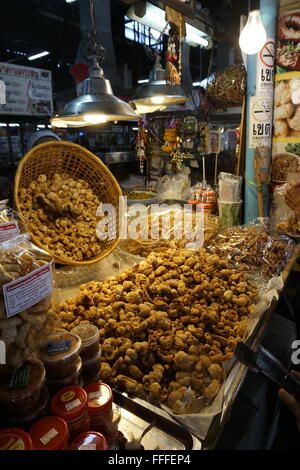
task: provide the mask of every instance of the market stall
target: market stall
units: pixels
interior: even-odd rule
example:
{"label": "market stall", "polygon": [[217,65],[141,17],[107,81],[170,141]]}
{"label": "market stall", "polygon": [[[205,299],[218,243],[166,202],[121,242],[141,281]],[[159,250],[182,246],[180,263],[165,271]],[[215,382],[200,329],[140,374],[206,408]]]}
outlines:
{"label": "market stall", "polygon": [[[274,9],[268,0],[261,0],[262,18],[268,22],[268,34],[248,61],[248,69],[240,62],[208,76],[206,91],[202,86],[190,94],[182,88],[183,44],[187,36],[187,25],[181,9],[171,8],[178,2],[166,2],[166,22],[169,27],[163,66],[159,47],[154,53],[155,63],[148,82],[137,90],[131,105],[115,96],[101,66],[104,55],[103,48],[96,43],[96,26],[92,0],[90,4],[91,26],[85,54],[91,65],[82,84],[82,93],[52,116],[52,128],[98,126],[108,121],[125,120],[138,121],[135,149],[140,175],[127,174],[126,180],[114,176],[105,164],[130,161],[120,152],[111,152],[101,158],[83,146],[62,140],[40,144],[28,151],[19,163],[15,179],[13,200],[0,202],[0,450],[196,450],[216,448],[229,420],[241,388],[245,384],[248,367],[236,351],[246,345],[253,354],[259,348],[300,254],[299,239],[299,210],[285,194],[299,178],[297,133],[298,77],[284,75],[276,78],[275,99],[273,103],[273,43]],[[257,79],[256,94],[252,94],[254,79],[251,64],[255,59]],[[282,35],[284,16],[279,25],[281,46],[287,41]],[[200,37],[210,48],[209,30]],[[273,145],[271,129],[273,105],[275,122]],[[123,140],[129,148],[129,127]],[[272,205],[268,202],[272,178]],[[194,10],[190,1],[184,11]],[[157,44],[166,32],[162,29]]]}

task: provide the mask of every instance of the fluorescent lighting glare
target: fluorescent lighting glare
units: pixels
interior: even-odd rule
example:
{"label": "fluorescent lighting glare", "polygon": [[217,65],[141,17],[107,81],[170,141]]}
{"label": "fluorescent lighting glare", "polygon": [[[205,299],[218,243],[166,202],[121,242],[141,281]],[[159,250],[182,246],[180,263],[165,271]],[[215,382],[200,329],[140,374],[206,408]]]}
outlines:
{"label": "fluorescent lighting glare", "polygon": [[0,127],[5,127],[8,125],[5,123],[0,123]]}
{"label": "fluorescent lighting glare", "polygon": [[138,80],[139,85],[140,84],[147,83],[149,82],[149,79],[140,79],[142,80]]}
{"label": "fluorescent lighting glare", "polygon": [[19,127],[21,126],[17,123],[9,123],[9,127]]}
{"label": "fluorescent lighting glare", "polygon": [[132,127],[132,130],[137,131],[140,129],[137,127]]}
{"label": "fluorescent lighting glare", "polygon": [[36,128],[44,129],[46,126],[42,124],[40,124],[36,126],[38,127]]}
{"label": "fluorescent lighting glare", "polygon": [[44,51],[42,52],[28,57],[28,60],[32,61],[33,60],[37,59],[50,54],[50,52],[48,51]]}
{"label": "fluorescent lighting glare", "polygon": [[157,104],[161,104],[163,103],[165,99],[164,96],[161,96],[157,95],[159,96],[154,96],[150,98],[152,102],[152,103]]}
{"label": "fluorescent lighting glare", "polygon": [[84,121],[92,124],[96,124],[103,123],[107,122],[107,118],[105,115],[101,114],[87,114],[83,116]]}

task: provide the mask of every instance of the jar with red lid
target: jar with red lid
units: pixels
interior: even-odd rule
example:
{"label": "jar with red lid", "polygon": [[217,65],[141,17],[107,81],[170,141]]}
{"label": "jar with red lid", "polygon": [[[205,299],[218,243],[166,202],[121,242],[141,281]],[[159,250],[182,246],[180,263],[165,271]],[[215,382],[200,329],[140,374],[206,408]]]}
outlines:
{"label": "jar with red lid", "polygon": [[108,442],[106,437],[102,434],[98,432],[94,431],[87,431],[89,432],[82,433],[75,438],[69,446],[69,450],[108,450]]}
{"label": "jar with red lid", "polygon": [[29,432],[34,450],[67,450],[68,447],[69,431],[67,424],[63,419],[57,416],[48,416],[39,420],[30,428]]}
{"label": "jar with red lid", "polygon": [[32,450],[32,441],[30,435],[26,432],[20,429],[16,428],[7,428],[5,429],[0,429],[0,450]]}
{"label": "jar with red lid", "polygon": [[113,422],[113,412],[112,408],[113,396],[111,388],[107,384],[100,382],[95,382],[86,386],[85,389],[87,393],[88,399],[88,410],[91,420],[91,429],[104,433],[107,437],[112,437],[116,434],[117,430]]}
{"label": "jar with red lid", "polygon": [[66,387],[57,392],[52,399],[51,404],[51,412],[52,414],[60,417],[66,421],[68,426],[71,438],[78,434],[89,430],[90,426],[90,419],[87,406],[88,402],[87,392],[83,388],[76,386],[72,386],[70,387]]}

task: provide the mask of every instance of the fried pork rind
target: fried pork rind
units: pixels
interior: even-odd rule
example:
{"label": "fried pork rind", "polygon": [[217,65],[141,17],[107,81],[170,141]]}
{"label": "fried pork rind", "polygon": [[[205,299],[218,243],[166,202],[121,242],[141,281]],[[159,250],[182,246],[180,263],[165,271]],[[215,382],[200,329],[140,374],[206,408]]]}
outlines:
{"label": "fried pork rind", "polygon": [[46,335],[50,333],[56,326],[57,316],[51,309],[52,296],[50,295],[28,309],[17,314],[12,317],[7,318],[6,314],[2,287],[7,283],[18,279],[28,274],[38,268],[52,261],[52,258],[45,252],[31,243],[28,239],[28,235],[21,235],[0,245],[0,339],[4,341],[7,348],[6,363],[15,367],[20,367],[29,356],[36,351],[41,336],[41,332]]}
{"label": "fried pork rind", "polygon": [[99,219],[96,214],[101,203],[86,181],[81,179],[75,180],[67,174],[56,174],[49,178],[42,174],[26,188],[21,188],[19,194],[20,207],[25,218],[28,229],[34,236],[38,238],[45,248],[58,257],[78,261],[88,260],[98,255],[104,247],[103,242],[98,239],[96,230]]}
{"label": "fried pork rind", "polygon": [[177,413],[198,412],[211,403],[219,391],[224,378],[223,362],[232,357],[236,343],[243,338],[257,291],[248,281],[244,273],[228,267],[228,262],[202,248],[197,251],[166,249],[150,254],[146,260],[103,282],[91,282],[81,286],[81,293],[56,307],[63,328],[69,330],[87,319],[99,327],[102,353],[101,379],[115,387],[139,397],[148,399],[153,403],[163,403]]}
{"label": "fried pork rind", "polygon": [[[253,223],[253,224],[229,228],[217,235],[208,248],[212,252],[219,256],[224,256],[234,265],[240,270],[251,271],[258,271],[263,277],[268,279],[275,275],[279,275],[293,251],[295,245],[293,241],[286,236],[266,231],[261,225]],[[240,295],[239,303],[242,307],[244,300]],[[226,293],[227,296],[231,294]],[[237,281],[236,275],[234,275]]]}

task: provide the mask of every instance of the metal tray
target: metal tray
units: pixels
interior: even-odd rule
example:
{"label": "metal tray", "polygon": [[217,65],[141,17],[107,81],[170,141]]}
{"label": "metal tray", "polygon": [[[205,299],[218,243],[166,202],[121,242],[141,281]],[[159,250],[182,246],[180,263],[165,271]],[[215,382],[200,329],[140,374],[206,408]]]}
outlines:
{"label": "metal tray", "polygon": [[134,438],[138,438],[146,427],[155,420],[156,424],[144,437],[142,443],[145,450],[184,450],[201,449],[201,444],[199,440],[193,436],[186,428],[143,406],[119,392],[113,389],[114,402],[112,407],[120,411],[121,417],[117,428],[123,433],[126,438],[130,437],[132,432]]}

